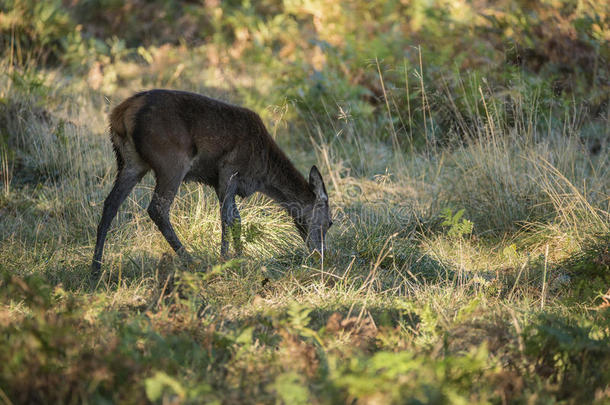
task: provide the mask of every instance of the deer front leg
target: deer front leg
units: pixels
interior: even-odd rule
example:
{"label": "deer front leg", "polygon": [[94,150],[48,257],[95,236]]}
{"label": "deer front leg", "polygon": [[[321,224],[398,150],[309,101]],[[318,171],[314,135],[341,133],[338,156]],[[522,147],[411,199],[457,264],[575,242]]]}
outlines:
{"label": "deer front leg", "polygon": [[229,233],[233,242],[234,248],[237,255],[241,255],[242,251],[241,234],[241,219],[235,201],[235,194],[232,193],[225,196],[221,202],[221,251],[221,255],[224,259],[228,258],[229,244]]}
{"label": "deer front leg", "polygon": [[236,256],[242,256],[243,248],[241,240],[241,219],[236,204],[233,212],[233,216],[232,221],[229,222],[229,229],[230,229],[233,242],[233,246],[235,250]]}
{"label": "deer front leg", "polygon": [[219,180],[219,185],[216,190],[219,199],[221,211],[221,255],[224,259],[228,258],[229,248],[229,237],[233,240],[234,249],[237,255],[241,255],[243,249],[241,241],[241,220],[237,206],[235,202],[235,198],[238,186],[238,172],[226,167],[222,172]]}

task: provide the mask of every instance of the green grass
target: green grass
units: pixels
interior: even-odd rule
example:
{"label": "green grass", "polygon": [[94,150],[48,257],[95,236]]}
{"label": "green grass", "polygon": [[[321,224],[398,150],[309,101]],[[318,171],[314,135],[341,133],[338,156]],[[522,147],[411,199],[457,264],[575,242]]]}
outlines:
{"label": "green grass", "polygon": [[[446,15],[422,12],[415,1],[402,11],[413,24],[423,21],[424,28],[412,32],[423,44],[401,56],[396,41],[403,41],[402,34],[383,27],[400,27],[399,7],[329,9],[322,28],[307,24],[318,2],[301,9],[264,1],[260,7],[222,5],[225,18],[212,18],[201,8],[183,9],[158,0],[164,18],[209,24],[200,32],[209,42],[171,43],[178,34],[169,30],[166,45],[133,27],[120,37],[97,37],[88,31],[112,29],[92,24],[96,2],[84,2],[71,10],[54,3],[51,14],[22,1],[21,9],[44,15],[49,25],[43,33],[14,17],[13,38],[0,26],[7,47],[0,68],[0,403],[599,403],[610,402],[610,181],[608,103],[603,101],[605,69],[575,67],[568,76],[578,78],[570,92],[556,93],[553,54],[536,75],[526,66],[506,68],[491,47],[498,38],[465,29],[470,24],[487,30],[470,5],[460,4]],[[183,184],[170,216],[181,239],[198,260],[193,265],[180,262],[146,214],[154,181],[147,175],[122,206],[108,236],[100,283],[90,285],[89,270],[102,204],[114,181],[115,163],[107,132],[108,110],[137,89],[169,87],[201,92],[251,107],[261,114],[271,132],[302,173],[316,163],[327,182],[334,224],[328,234],[329,250],[323,261],[309,256],[287,214],[261,194],[239,201],[245,249],[242,257],[222,263],[219,256],[220,228],[219,207],[213,190],[197,184]],[[515,43],[530,43],[533,50],[544,48],[530,25],[549,29],[548,20],[560,18],[541,5],[540,22],[518,10],[495,18],[518,21]],[[462,35],[469,33],[477,52],[464,50],[466,39],[454,39],[455,47],[442,47],[447,21]],[[372,33],[370,39],[349,24],[355,14]],[[583,23],[575,23],[581,35],[605,35]],[[462,73],[444,63],[451,59],[473,69]],[[320,70],[312,58],[321,48],[326,59]],[[595,56],[604,59],[607,50],[599,39]],[[482,55],[495,63],[489,70],[479,65]],[[320,41],[314,47],[300,42],[312,35]],[[110,17],[116,11],[110,3],[99,2]],[[585,21],[591,10],[574,11]],[[89,21],[85,28],[75,29],[75,21]],[[145,6],[124,18],[151,11]],[[294,40],[296,51],[283,49]]]}

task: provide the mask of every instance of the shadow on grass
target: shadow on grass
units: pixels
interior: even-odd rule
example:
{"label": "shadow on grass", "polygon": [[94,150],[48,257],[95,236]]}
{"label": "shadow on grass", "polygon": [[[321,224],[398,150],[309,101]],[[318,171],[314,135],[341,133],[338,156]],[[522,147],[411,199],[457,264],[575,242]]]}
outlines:
{"label": "shadow on grass", "polygon": [[89,256],[83,256],[83,260],[71,266],[65,266],[59,265],[46,267],[42,275],[43,279],[51,286],[61,285],[64,290],[75,292],[91,293],[102,289],[107,290],[115,290],[119,288],[128,288],[146,283],[151,284],[157,284],[166,279],[168,275],[180,270],[187,270],[195,273],[209,271],[214,265],[218,264],[218,258],[212,255],[206,255],[201,252],[194,256],[193,262],[187,262],[171,252],[166,252],[159,256],[144,252],[139,252],[135,255],[125,254],[114,260],[108,259],[102,264],[101,275],[96,278],[92,276]]}

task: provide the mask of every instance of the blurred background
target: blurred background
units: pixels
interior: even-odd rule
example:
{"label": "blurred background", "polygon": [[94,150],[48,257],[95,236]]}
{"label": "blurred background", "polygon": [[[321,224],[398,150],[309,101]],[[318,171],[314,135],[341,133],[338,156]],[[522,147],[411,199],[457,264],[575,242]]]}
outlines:
{"label": "blurred background", "polygon": [[[0,6],[0,46],[4,59],[4,69],[19,66],[31,71],[34,67],[57,68],[84,82],[80,84],[109,96],[124,96],[125,89],[156,87],[178,87],[197,90],[212,83],[220,90],[239,94],[250,106],[262,108],[296,99],[318,113],[326,108],[337,109],[337,102],[349,104],[349,113],[369,116],[384,105],[383,92],[391,94],[391,107],[405,112],[410,101],[413,107],[407,132],[423,134],[424,110],[429,107],[429,130],[442,137],[455,127],[456,114],[469,118],[480,103],[468,106],[469,98],[479,99],[478,86],[469,86],[470,80],[486,79],[485,92],[504,103],[511,92],[538,92],[545,112],[555,103],[570,103],[575,99],[586,112],[583,118],[608,120],[610,11],[609,2],[589,0],[394,0],[384,1],[280,0],[243,1],[89,0],[3,0]],[[420,101],[424,87],[428,97],[423,108]],[[447,102],[446,94],[453,94],[455,105]],[[378,76],[383,73],[385,90]],[[403,92],[409,79],[410,92]]]}

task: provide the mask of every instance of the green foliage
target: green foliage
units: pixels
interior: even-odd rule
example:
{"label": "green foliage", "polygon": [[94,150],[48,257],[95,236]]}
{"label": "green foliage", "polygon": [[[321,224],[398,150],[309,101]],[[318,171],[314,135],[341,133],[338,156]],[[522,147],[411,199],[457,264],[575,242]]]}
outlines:
{"label": "green foliage", "polygon": [[[25,312],[20,318],[9,322],[0,338],[1,342],[0,358],[2,363],[0,371],[0,385],[9,391],[5,393],[18,402],[63,402],[69,398],[84,400],[90,397],[119,399],[136,394],[132,389],[132,375],[138,367],[131,358],[123,358],[125,348],[118,340],[116,335],[104,327],[102,335],[99,328],[94,328],[83,319],[84,307],[80,298],[58,288],[52,290],[35,278],[23,279],[3,273],[1,302],[3,306],[23,300]],[[83,381],[82,375],[91,375],[91,380]]]}
{"label": "green foliage", "polygon": [[31,60],[41,59],[43,61],[57,60],[65,50],[62,43],[61,39],[67,36],[74,28],[74,23],[60,0],[41,1],[31,0],[7,0],[2,2],[0,10],[0,44],[12,61],[22,65]]}
{"label": "green foliage", "polygon": [[369,403],[376,401],[391,404],[445,403],[466,404],[473,402],[485,403],[495,397],[487,385],[495,369],[488,363],[488,352],[483,346],[463,356],[449,357],[437,360],[425,357],[417,357],[407,351],[398,353],[380,352],[367,359],[352,359],[347,365],[343,375],[337,379],[338,385],[345,388],[351,398],[357,398]]}
{"label": "green foliage", "polygon": [[312,402],[307,388],[303,383],[303,378],[295,373],[288,373],[286,374],[282,374],[277,377],[272,387],[277,393],[278,399],[287,404],[308,404]]}
{"label": "green foliage", "polygon": [[[199,403],[211,391],[211,387],[204,384],[198,386],[190,389],[185,388],[179,381],[163,372],[156,372],[153,376],[146,379],[144,383],[147,398],[154,403],[165,403],[169,402],[190,403]],[[208,399],[206,403],[212,404],[219,403]]]}
{"label": "green foliage", "polygon": [[[607,308],[596,314],[567,317],[558,316],[553,314],[544,314],[524,331],[525,354],[532,358],[535,366],[534,372],[539,376],[548,379],[556,384],[558,399],[567,398],[573,398],[588,402],[592,400],[596,392],[605,389],[610,379],[610,331],[609,312]],[[584,386],[589,388],[584,391],[573,392],[573,387]]]}
{"label": "green foliage", "polygon": [[454,215],[450,208],[446,208],[442,213],[443,223],[442,221],[441,226],[448,228],[447,234],[451,237],[457,238],[461,238],[472,233],[473,227],[473,223],[466,219],[462,218],[464,213],[464,209],[460,209]]}
{"label": "green foliage", "polygon": [[599,301],[601,296],[607,291],[610,285],[610,235],[599,235],[587,243],[579,253],[566,259],[560,264],[559,268],[564,270],[573,279],[569,289],[564,290],[567,300],[575,302]]}

